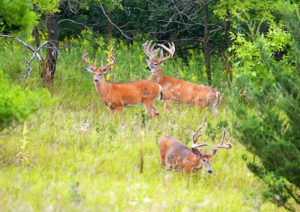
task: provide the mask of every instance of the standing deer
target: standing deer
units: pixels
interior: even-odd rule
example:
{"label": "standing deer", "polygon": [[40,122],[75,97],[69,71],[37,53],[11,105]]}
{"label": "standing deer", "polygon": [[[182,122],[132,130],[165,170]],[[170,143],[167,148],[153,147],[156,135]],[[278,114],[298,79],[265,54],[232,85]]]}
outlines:
{"label": "standing deer", "polygon": [[87,60],[87,53],[85,52],[82,57],[83,62],[87,65],[87,70],[93,74],[94,85],[99,96],[110,109],[111,111],[111,116],[113,116],[116,109],[120,114],[122,118],[123,114],[122,106],[134,106],[143,103],[146,111],[150,117],[159,115],[158,111],[154,107],[153,105],[155,101],[160,99],[161,93],[161,86],[158,84],[149,80],[142,80],[124,83],[116,84],[118,83],[107,83],[105,80],[104,74],[107,73],[111,66],[113,66],[115,62],[115,58],[113,54],[111,54],[110,59],[110,63],[106,65],[103,65],[103,61],[101,61],[101,67],[97,69],[96,63],[96,59],[93,66]]}
{"label": "standing deer", "polygon": [[174,138],[170,136],[165,136],[159,139],[159,147],[161,163],[163,167],[167,166],[167,167],[175,169],[189,173],[195,172],[203,167],[209,172],[207,173],[212,173],[211,164],[211,160],[212,156],[216,154],[217,150],[221,148],[229,149],[232,147],[231,138],[225,145],[224,143],[226,131],[224,128],[223,135],[221,141],[218,145],[212,147],[210,152],[205,152],[200,148],[208,144],[197,144],[197,139],[201,136],[197,134],[202,127],[199,127],[193,137],[193,141],[192,148],[187,147],[186,145],[182,144]]}
{"label": "standing deer", "polygon": [[[171,102],[175,102],[184,103],[192,106],[195,105],[199,106],[201,109],[207,106],[214,110],[215,115],[218,116],[219,114],[217,107],[220,101],[221,94],[214,89],[210,87],[185,81],[174,77],[170,77],[163,74],[161,67],[162,63],[172,58],[175,52],[175,47],[174,43],[169,43],[169,49],[164,45],[160,44],[156,45],[162,48],[153,49],[156,44],[152,45],[152,39],[149,43],[147,42],[142,45],[142,49],[149,58],[149,60],[146,60],[148,66],[145,68],[152,73],[152,81],[159,83],[162,87],[162,100],[165,100],[165,105],[164,103],[165,110],[169,110],[170,104]],[[167,57],[163,57],[163,49],[169,54]],[[160,58],[156,59],[159,49],[160,51]]]}

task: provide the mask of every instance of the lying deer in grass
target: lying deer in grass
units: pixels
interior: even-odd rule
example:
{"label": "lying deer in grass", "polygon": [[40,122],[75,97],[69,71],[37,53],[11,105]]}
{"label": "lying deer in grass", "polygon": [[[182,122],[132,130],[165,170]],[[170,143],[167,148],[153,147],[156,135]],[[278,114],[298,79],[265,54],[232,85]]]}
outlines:
{"label": "lying deer in grass", "polygon": [[223,135],[221,141],[218,145],[212,147],[210,152],[205,152],[200,148],[208,144],[197,144],[197,140],[201,136],[197,134],[202,127],[199,127],[193,137],[193,143],[192,148],[187,147],[186,145],[182,144],[174,138],[170,136],[166,136],[162,137],[159,141],[159,148],[161,161],[161,165],[164,167],[166,166],[172,168],[188,173],[195,172],[203,167],[210,173],[212,173],[211,162],[212,156],[216,154],[217,150],[221,148],[229,149],[232,147],[231,138],[225,145],[224,142],[226,132],[224,128]]}
{"label": "lying deer in grass", "polygon": [[85,52],[82,57],[82,59],[87,66],[87,70],[93,74],[94,85],[99,96],[110,109],[111,111],[111,116],[113,116],[116,109],[120,114],[122,118],[123,114],[122,110],[123,106],[134,106],[143,103],[145,107],[146,111],[150,117],[159,115],[158,111],[154,107],[153,105],[158,98],[159,101],[161,94],[161,87],[160,85],[149,80],[142,80],[124,83],[116,84],[118,83],[106,83],[104,75],[115,62],[115,58],[113,54],[111,54],[110,59],[110,63],[106,65],[103,65],[103,61],[101,61],[101,67],[97,68],[96,63],[96,59],[93,66],[87,60],[87,53]]}
{"label": "lying deer in grass", "polygon": [[[146,69],[152,73],[152,81],[159,83],[162,87],[162,100],[165,100],[165,110],[168,110],[171,102],[175,102],[184,103],[192,106],[195,105],[199,106],[201,109],[208,106],[211,110],[213,109],[216,116],[220,115],[219,114],[217,107],[220,101],[221,94],[214,89],[210,87],[185,81],[180,79],[163,75],[161,67],[162,63],[172,58],[175,52],[175,47],[174,43],[169,43],[169,49],[164,45],[160,44],[156,45],[162,48],[154,49],[155,44],[151,46],[152,40],[149,43],[147,42],[142,45],[142,49],[149,58],[150,59],[145,61],[149,64]],[[163,57],[163,49],[169,54],[167,57]],[[160,51],[160,58],[156,59],[159,49]]]}

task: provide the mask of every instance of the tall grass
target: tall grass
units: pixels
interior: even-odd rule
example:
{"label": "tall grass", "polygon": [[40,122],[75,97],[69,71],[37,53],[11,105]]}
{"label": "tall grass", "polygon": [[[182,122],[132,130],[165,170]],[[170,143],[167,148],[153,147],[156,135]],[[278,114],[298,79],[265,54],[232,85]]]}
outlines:
{"label": "tall grass", "polygon": [[[52,97],[47,106],[43,106],[36,115],[23,125],[3,132],[0,136],[0,211],[114,211],[236,211],[283,211],[270,203],[263,202],[258,194],[265,186],[248,171],[242,157],[252,157],[237,141],[233,141],[233,148],[229,150],[220,150],[213,159],[212,165],[214,172],[210,174],[203,170],[189,176],[179,172],[161,169],[157,144],[160,136],[171,135],[190,147],[193,132],[202,122],[204,116],[208,121],[208,127],[199,140],[211,145],[217,143],[221,136],[221,127],[226,126],[230,136],[232,115],[223,103],[220,109],[220,118],[216,118],[206,110],[201,111],[197,108],[189,107],[185,105],[173,105],[170,113],[163,113],[163,102],[157,102],[156,107],[161,113],[160,117],[150,120],[146,117],[143,106],[125,108],[123,121],[117,114],[113,119],[109,115],[109,110],[98,97],[92,83],[92,76],[85,71],[80,59],[83,49],[87,49],[92,59],[94,54],[98,59],[107,54],[107,45],[102,41],[102,47],[95,51],[79,43],[75,49],[61,50],[54,85],[51,91]],[[128,47],[123,43],[114,45],[117,63],[113,70],[114,79],[118,82],[146,78],[150,76],[145,69],[145,57],[138,44]],[[33,64],[34,69],[31,78],[27,79],[20,77],[25,73],[24,58],[28,57],[26,50],[16,48],[10,43],[0,51],[0,68],[11,76],[11,83],[17,83],[33,89],[40,86],[38,64]],[[203,70],[202,57],[191,52],[192,56],[188,65],[179,59],[169,60],[162,69],[167,75],[176,76],[191,81],[205,83],[205,70]],[[141,156],[143,154],[143,171],[141,174]],[[216,83],[222,91],[221,80]],[[26,161],[20,157],[20,152],[26,157]]]}

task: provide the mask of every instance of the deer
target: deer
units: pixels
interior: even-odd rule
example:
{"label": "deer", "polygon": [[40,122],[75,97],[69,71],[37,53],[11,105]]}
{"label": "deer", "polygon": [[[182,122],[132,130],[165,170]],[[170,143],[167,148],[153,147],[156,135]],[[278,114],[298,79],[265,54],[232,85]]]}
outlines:
{"label": "deer", "polygon": [[[219,115],[218,106],[220,102],[221,94],[213,88],[202,84],[197,84],[182,80],[177,78],[164,75],[161,67],[164,62],[174,57],[175,47],[174,43],[168,43],[169,48],[162,44],[157,44],[160,48],[154,49],[156,44],[152,44],[152,39],[150,42],[146,41],[142,46],[144,53],[148,56],[149,60],[145,59],[148,66],[145,68],[152,73],[152,81],[156,82],[162,86],[162,95],[161,99],[165,101],[164,106],[165,111],[169,110],[171,102],[177,102],[185,104],[192,106],[195,105],[202,109],[206,107],[210,107],[210,110],[214,112],[215,116],[218,117]],[[164,50],[169,54],[165,58],[162,51]],[[156,57],[160,50],[160,56],[157,60]]]}
{"label": "deer", "polygon": [[193,141],[191,149],[174,138],[170,136],[165,136],[160,139],[158,144],[160,155],[161,163],[162,167],[166,167],[180,171],[182,171],[189,174],[197,171],[203,167],[209,172],[207,173],[212,173],[213,171],[211,167],[211,162],[212,158],[217,152],[217,150],[221,148],[228,149],[232,148],[231,137],[225,145],[224,143],[226,132],[225,128],[223,128],[223,133],[222,138],[219,144],[215,146],[211,147],[210,152],[204,152],[201,148],[208,145],[205,143],[201,144],[197,143],[198,138],[202,135],[197,133],[202,129],[201,125],[197,130],[193,136]]}
{"label": "deer", "polygon": [[153,105],[155,101],[160,99],[161,95],[161,86],[157,83],[150,80],[142,80],[123,83],[107,83],[104,76],[115,63],[115,57],[113,53],[111,54],[109,63],[103,66],[103,62],[101,59],[101,67],[96,67],[97,60],[95,60],[93,65],[88,62],[87,59],[88,53],[84,51],[82,58],[83,62],[87,65],[87,71],[93,74],[93,80],[95,88],[99,96],[103,101],[110,109],[110,115],[114,117],[115,110],[119,112],[121,117],[123,117],[123,106],[134,106],[143,103],[146,111],[149,117],[158,116],[159,112],[155,108]]}

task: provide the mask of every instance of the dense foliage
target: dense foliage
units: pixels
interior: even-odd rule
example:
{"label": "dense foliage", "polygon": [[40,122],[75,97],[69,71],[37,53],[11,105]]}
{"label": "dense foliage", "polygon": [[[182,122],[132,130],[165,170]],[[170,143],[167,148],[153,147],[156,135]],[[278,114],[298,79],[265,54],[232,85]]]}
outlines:
{"label": "dense foliage", "polygon": [[49,93],[45,90],[40,90],[36,92],[31,91],[29,88],[22,88],[16,85],[10,85],[9,81],[1,69],[0,72],[0,130],[1,132],[5,128],[10,127],[15,124],[21,123],[28,118],[29,115],[37,111],[40,106],[41,106],[40,102],[45,102],[45,100],[49,99]]}
{"label": "dense foliage", "polygon": [[234,57],[240,61],[236,64],[236,70],[241,69],[236,79],[235,97],[232,102],[232,108],[236,115],[234,123],[238,140],[246,146],[249,150],[260,157],[262,165],[248,161],[248,166],[253,172],[267,183],[269,188],[265,193],[266,197],[274,201],[279,205],[285,205],[288,209],[289,207],[286,203],[289,198],[294,198],[299,204],[300,200],[297,194],[300,186],[300,92],[299,84],[300,80],[299,52],[300,48],[299,38],[300,19],[297,15],[298,11],[296,7],[291,7],[282,11],[287,29],[282,29],[271,26],[266,34],[260,34],[258,30],[253,33],[252,41],[247,40],[244,36],[237,34],[233,48],[235,51]]}

